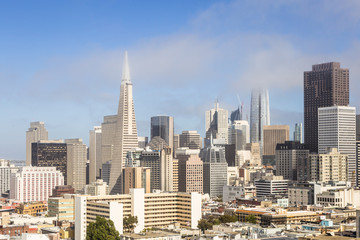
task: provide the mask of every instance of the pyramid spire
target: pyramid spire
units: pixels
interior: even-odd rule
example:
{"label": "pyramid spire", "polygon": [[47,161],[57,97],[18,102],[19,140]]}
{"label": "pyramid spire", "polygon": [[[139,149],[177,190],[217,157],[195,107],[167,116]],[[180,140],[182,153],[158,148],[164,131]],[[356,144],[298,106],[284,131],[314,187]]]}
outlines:
{"label": "pyramid spire", "polygon": [[130,71],[128,60],[128,54],[126,50],[125,52],[123,65],[122,76],[122,81],[125,82],[131,82]]}

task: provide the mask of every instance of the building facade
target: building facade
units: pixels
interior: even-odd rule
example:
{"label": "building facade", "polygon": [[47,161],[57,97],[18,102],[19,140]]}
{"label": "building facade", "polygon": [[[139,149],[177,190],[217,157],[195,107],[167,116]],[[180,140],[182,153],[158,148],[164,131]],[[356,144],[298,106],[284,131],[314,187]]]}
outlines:
{"label": "building facade", "polygon": [[304,74],[304,136],[305,144],[307,144],[311,153],[318,153],[318,108],[322,107],[339,106],[347,106],[349,103],[349,69],[341,68],[339,62],[330,62],[329,63],[317,64],[312,66],[312,71],[305,71]]}
{"label": "building facade", "polygon": [[201,149],[202,145],[202,140],[200,134],[196,131],[183,131],[179,136],[179,147],[186,147],[190,149]]}
{"label": "building facade", "polygon": [[295,141],[299,141],[297,142],[303,143],[303,124],[301,123],[297,123],[296,122],[294,131],[293,136],[293,140]]}
{"label": "building facade", "polygon": [[246,144],[250,143],[250,127],[248,121],[244,120],[235,120],[232,124],[230,129],[229,132],[229,144],[233,144],[235,145],[235,149],[236,151],[241,150],[245,150],[246,146]]}
{"label": "building facade", "polygon": [[290,129],[288,125],[271,125],[269,126],[264,126],[263,129],[263,154],[264,156],[268,156],[270,155],[275,156],[275,153],[277,144],[282,144],[286,142],[284,141],[289,141],[289,135]]}
{"label": "building facade", "polygon": [[7,193],[10,189],[10,184],[11,174],[17,172],[18,168],[13,165],[9,160],[1,159],[0,159],[0,197],[2,193],[3,194]]}
{"label": "building facade", "polygon": [[173,117],[169,116],[153,116],[155,117],[151,117],[151,127],[150,125],[151,133],[151,139],[154,137],[158,136],[165,140],[165,141],[169,147],[173,149],[174,147],[173,141],[174,139],[174,121]]}
{"label": "building facade", "polygon": [[203,163],[200,158],[197,154],[188,154],[177,154],[178,160],[178,169],[179,179],[178,190],[181,192],[185,192],[189,193],[194,192],[203,193]]}
{"label": "building facade", "polygon": [[101,177],[102,160],[101,157],[102,133],[101,126],[95,126],[93,130],[90,130],[89,135],[89,181],[92,182],[97,181],[95,180]]}
{"label": "building facade", "polygon": [[128,194],[130,193],[130,189],[135,188],[143,188],[146,194],[151,192],[151,168],[145,167],[126,167],[123,169],[122,178],[123,178],[122,183],[123,187],[122,192],[124,194]]}
{"label": "building facade", "polygon": [[217,101],[214,108],[205,112],[205,130],[206,130],[205,147],[210,145],[211,138],[218,139],[222,139],[226,144],[228,141],[228,110],[222,109],[219,107],[219,103]]}
{"label": "building facade", "polygon": [[64,141],[67,145],[67,185],[71,185],[75,190],[77,192],[82,190],[86,184],[86,175],[87,153],[87,147],[82,141],[82,139],[68,139]]}
{"label": "building facade", "polygon": [[10,198],[23,202],[40,201],[47,201],[52,194],[52,190],[57,186],[64,185],[64,178],[61,172],[54,167],[33,167],[21,167],[17,173],[13,173],[11,177],[10,188]]}
{"label": "building facade", "polygon": [[48,132],[45,127],[44,122],[31,122],[30,125],[30,127],[26,133],[26,165],[29,166],[31,165],[32,157],[32,144],[33,142],[37,142],[41,140],[48,140]]}

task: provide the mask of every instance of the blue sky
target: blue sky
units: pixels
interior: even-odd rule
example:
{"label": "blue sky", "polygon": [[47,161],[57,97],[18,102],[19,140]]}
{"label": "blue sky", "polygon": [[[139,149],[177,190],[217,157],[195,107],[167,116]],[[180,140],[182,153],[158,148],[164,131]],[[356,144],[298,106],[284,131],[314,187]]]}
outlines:
{"label": "blue sky", "polygon": [[149,120],[151,116],[162,114],[174,116],[176,133],[184,130],[197,130],[204,135],[204,112],[213,106],[215,99],[219,99],[220,105],[230,110],[238,107],[237,94],[245,104],[245,111],[249,111],[251,87],[265,86],[269,88],[272,124],[288,124],[292,126],[303,119],[303,71],[310,70],[312,64],[333,61],[340,61],[342,66],[350,69],[351,106],[360,106],[360,59],[360,1],[352,0],[303,1],[289,0],[210,1],[206,0],[190,1],[0,1],[0,100],[1,118],[0,158],[25,159],[25,133],[31,121],[45,121],[51,139],[82,138],[88,143],[88,132],[93,126],[101,124],[103,116],[117,113],[123,55],[128,50],[134,91],[135,111],[140,135],[149,135]]}

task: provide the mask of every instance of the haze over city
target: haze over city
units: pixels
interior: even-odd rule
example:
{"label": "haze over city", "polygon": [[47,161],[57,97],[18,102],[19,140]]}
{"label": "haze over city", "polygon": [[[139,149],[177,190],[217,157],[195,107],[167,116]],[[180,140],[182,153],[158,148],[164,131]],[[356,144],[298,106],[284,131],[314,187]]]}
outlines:
{"label": "haze over city", "polygon": [[134,94],[135,111],[139,136],[150,136],[150,117],[162,114],[174,116],[175,132],[179,133],[183,130],[197,130],[203,137],[205,133],[204,112],[213,107],[215,100],[219,101],[220,106],[231,111],[239,105],[238,97],[244,104],[245,112],[249,117],[251,87],[268,87],[270,102],[271,124],[287,124],[292,127],[297,122],[303,122],[303,72],[311,70],[312,64],[336,61],[350,71],[350,105],[359,107],[360,72],[359,67],[360,43],[359,39],[360,1],[177,1],[109,1],[105,2],[79,1],[68,4],[47,1],[21,2],[5,1],[0,4],[0,82],[2,135],[7,137],[0,140],[0,154],[2,158],[25,160],[25,132],[32,121],[44,121],[49,132],[49,139],[82,138],[88,144],[89,130],[103,121],[103,116],[116,114],[120,92],[123,55],[128,50]]}

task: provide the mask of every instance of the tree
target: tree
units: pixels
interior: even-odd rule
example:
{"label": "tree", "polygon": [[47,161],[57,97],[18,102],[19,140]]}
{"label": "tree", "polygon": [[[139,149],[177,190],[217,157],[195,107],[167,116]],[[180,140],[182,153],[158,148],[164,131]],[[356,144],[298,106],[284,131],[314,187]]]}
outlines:
{"label": "tree", "polygon": [[197,227],[203,232],[201,233],[205,233],[205,230],[207,230],[211,228],[212,228],[213,225],[210,222],[205,219],[201,219],[198,221],[198,225]]}
{"label": "tree", "polygon": [[226,214],[221,216],[220,215],[219,221],[222,223],[236,222],[238,220],[237,216],[233,215],[230,215]]}
{"label": "tree", "polygon": [[123,218],[123,222],[124,232],[128,232],[132,233],[138,222],[138,219],[136,215],[135,217],[130,215],[129,217],[125,217]]}
{"label": "tree", "polygon": [[255,216],[253,215],[249,215],[245,218],[245,222],[256,224],[257,222],[257,220]]}
{"label": "tree", "polygon": [[120,240],[120,237],[119,233],[115,228],[114,224],[112,220],[106,220],[105,218],[97,216],[96,218],[96,222],[90,223],[88,227],[87,226],[87,231],[86,240],[100,240],[104,239],[113,240]]}

